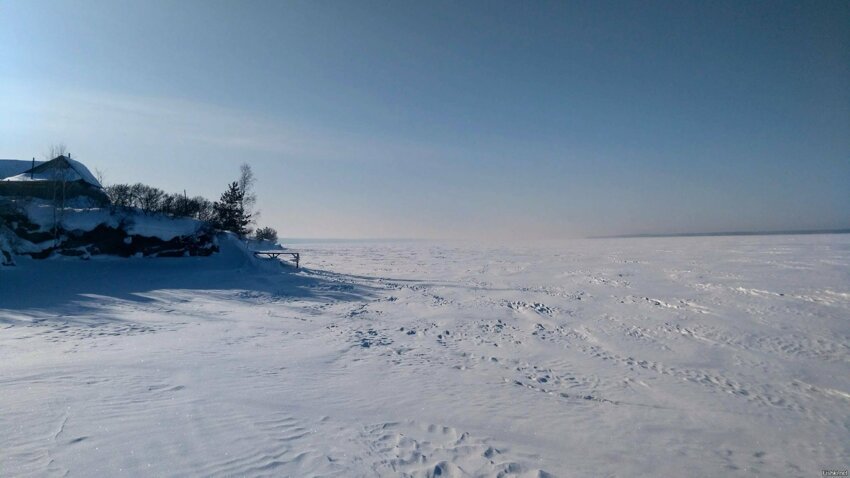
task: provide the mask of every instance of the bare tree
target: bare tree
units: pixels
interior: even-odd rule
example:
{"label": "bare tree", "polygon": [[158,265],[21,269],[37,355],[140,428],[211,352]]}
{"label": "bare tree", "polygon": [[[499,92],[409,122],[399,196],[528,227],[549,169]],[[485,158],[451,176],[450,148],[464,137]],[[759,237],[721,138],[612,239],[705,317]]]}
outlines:
{"label": "bare tree", "polygon": [[211,222],[214,218],[214,214],[213,203],[209,200],[201,196],[196,196],[190,200],[193,204],[193,208],[196,208],[195,217],[199,220],[206,222]]}
{"label": "bare tree", "polygon": [[114,184],[104,188],[104,192],[105,192],[110,201],[111,207],[113,210],[117,210],[132,207],[134,200],[133,191],[131,186],[127,184]]}
{"label": "bare tree", "polygon": [[[240,205],[247,215],[251,218],[249,224],[255,224],[259,216],[259,211],[254,211],[254,207],[256,203],[256,195],[254,191],[254,186],[256,182],[256,178],[250,165],[244,162],[240,167],[240,177],[238,181],[238,186],[244,195]],[[250,227],[247,232],[250,233]]]}
{"label": "bare tree", "polygon": [[137,183],[129,187],[134,201],[134,205],[142,210],[145,214],[149,214],[159,212],[162,206],[162,200],[165,195],[163,191],[155,187],[148,186],[141,183]]}
{"label": "bare tree", "polygon": [[[53,221],[54,245],[58,245],[58,225],[61,221],[64,214],[66,194],[67,178],[67,172],[64,168],[58,167],[53,169],[51,176],[53,193]],[[45,160],[49,161],[60,156],[67,156],[68,152],[67,146],[63,143],[56,143],[49,146],[45,154]]]}
{"label": "bare tree", "polygon": [[49,146],[44,156],[47,161],[54,159],[59,156],[67,156],[68,152],[67,146],[63,143],[56,143]]}

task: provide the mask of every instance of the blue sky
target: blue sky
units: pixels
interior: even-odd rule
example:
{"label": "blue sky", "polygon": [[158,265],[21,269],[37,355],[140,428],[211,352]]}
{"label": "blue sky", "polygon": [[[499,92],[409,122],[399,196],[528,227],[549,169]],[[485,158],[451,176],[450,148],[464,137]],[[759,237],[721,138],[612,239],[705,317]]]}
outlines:
{"label": "blue sky", "polygon": [[451,237],[533,239],[628,233],[798,229],[850,227],[850,2],[787,2],[456,2],[64,1],[1,0],[0,11],[0,157],[26,159],[43,154],[49,143],[64,142],[76,158],[104,172],[107,182],[145,182],[167,190],[217,197],[245,161],[257,171],[261,221],[292,237]]}

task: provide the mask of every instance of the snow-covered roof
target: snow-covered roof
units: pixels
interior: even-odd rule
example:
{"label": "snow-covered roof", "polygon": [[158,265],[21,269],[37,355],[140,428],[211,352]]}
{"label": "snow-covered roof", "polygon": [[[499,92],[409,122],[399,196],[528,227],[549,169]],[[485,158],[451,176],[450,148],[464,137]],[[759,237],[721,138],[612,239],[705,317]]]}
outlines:
{"label": "snow-covered roof", "polygon": [[[0,180],[23,173],[23,172],[27,171],[33,167],[33,162],[30,160],[0,159]],[[42,161],[35,161],[35,165],[39,165],[43,163]]]}
{"label": "snow-covered roof", "polygon": [[102,189],[102,185],[97,180],[91,172],[81,163],[65,156],[59,156],[52,160],[38,165],[19,174],[3,179],[3,181],[82,181],[92,186]]}
{"label": "snow-covered roof", "polygon": [[67,158],[67,160],[71,165],[74,170],[80,175],[83,181],[89,184],[97,187],[102,189],[102,186],[93,174],[88,170],[86,166],[79,162],[73,159]]}

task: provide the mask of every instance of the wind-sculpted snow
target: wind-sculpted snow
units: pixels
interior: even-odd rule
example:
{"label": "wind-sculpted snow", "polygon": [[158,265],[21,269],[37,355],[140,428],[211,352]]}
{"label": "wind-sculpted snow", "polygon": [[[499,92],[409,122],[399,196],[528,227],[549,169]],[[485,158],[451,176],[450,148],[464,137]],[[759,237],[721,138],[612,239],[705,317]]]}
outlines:
{"label": "wind-sculpted snow", "polygon": [[306,269],[299,271],[247,256],[232,242],[211,258],[151,259],[25,259],[0,272],[0,476],[821,476],[821,470],[843,470],[850,466],[850,241],[848,235],[595,240],[508,247],[426,243],[311,244],[301,248]]}

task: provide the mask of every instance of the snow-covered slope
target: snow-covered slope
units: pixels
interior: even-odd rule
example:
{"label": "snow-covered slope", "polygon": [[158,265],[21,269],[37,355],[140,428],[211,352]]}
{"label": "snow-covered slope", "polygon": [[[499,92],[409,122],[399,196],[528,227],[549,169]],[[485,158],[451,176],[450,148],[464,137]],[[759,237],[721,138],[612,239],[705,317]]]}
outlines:
{"label": "snow-covered slope", "polygon": [[419,243],[316,244],[299,246],[307,269],[299,272],[250,257],[240,242],[224,239],[221,253],[208,258],[157,259],[21,260],[0,276],[0,476],[499,476],[819,476],[822,469],[846,469],[850,446],[850,235],[806,236],[597,240],[522,247]]}

